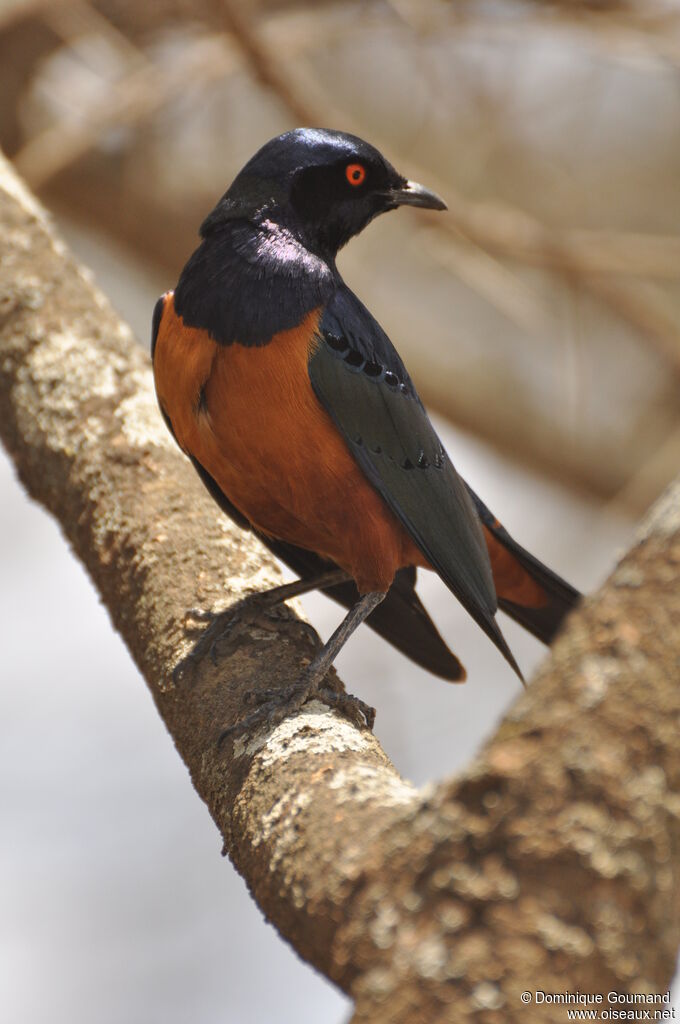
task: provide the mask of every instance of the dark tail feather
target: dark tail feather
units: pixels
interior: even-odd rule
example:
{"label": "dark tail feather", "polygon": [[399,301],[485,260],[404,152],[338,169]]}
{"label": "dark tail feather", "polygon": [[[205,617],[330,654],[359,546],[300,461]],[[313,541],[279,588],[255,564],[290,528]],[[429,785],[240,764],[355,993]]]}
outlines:
{"label": "dark tail feather", "polygon": [[509,552],[526,573],[542,589],[545,600],[539,605],[521,604],[499,594],[499,607],[545,644],[551,644],[565,617],[580,601],[582,595],[574,588],[516,542],[478,497],[468,487],[483,524],[504,549]]}
{"label": "dark tail feather", "polygon": [[408,657],[432,673],[450,682],[463,682],[467,678],[465,669],[443,640],[415,591],[416,575],[415,567],[399,570],[386,598],[376,609],[367,621],[380,635]]}
{"label": "dark tail feather", "polygon": [[504,598],[499,598],[499,607],[545,644],[551,644],[565,617],[580,601],[582,596],[579,592],[514,541],[503,528],[495,535],[515,556],[517,560],[532,578],[541,586],[547,597],[547,603],[540,607],[526,607]]}

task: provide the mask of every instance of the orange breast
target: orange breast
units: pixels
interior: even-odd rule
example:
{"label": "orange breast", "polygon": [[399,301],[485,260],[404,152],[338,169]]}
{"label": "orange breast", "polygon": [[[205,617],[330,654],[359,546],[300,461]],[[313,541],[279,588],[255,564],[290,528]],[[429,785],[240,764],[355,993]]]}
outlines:
{"label": "orange breast", "polygon": [[279,333],[265,347],[219,346],[204,331],[186,327],[175,312],[171,292],[166,298],[154,354],[154,373],[159,400],[183,449],[194,456],[215,479],[231,502],[261,531],[330,558],[354,577],[361,593],[388,588],[397,570],[405,565],[426,564],[424,557],[361,471],[311,388],[307,368],[310,349],[316,342],[319,311],[310,312],[298,327]]}

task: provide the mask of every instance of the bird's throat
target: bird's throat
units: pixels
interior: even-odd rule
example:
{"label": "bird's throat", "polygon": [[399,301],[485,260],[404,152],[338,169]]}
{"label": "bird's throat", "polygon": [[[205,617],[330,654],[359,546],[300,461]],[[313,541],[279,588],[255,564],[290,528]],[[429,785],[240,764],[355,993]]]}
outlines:
{"label": "bird's throat", "polygon": [[207,330],[218,344],[229,345],[236,342],[248,346],[265,346],[274,334],[297,326],[310,311],[326,304],[337,287],[337,272],[325,261],[310,252],[285,228],[271,221],[264,220],[257,224],[246,221],[232,223],[206,237],[185,266],[175,292],[175,309],[187,326]]}

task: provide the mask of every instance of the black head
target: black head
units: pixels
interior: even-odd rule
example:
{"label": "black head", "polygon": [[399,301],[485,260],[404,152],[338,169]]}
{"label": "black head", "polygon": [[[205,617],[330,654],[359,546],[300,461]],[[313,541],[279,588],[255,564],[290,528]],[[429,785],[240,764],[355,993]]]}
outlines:
{"label": "black head", "polygon": [[431,191],[403,177],[375,148],[355,136],[336,131],[300,128],[286,133],[268,142],[250,159],[216,207],[201,226],[201,234],[206,238],[226,223],[241,220],[262,224],[267,221],[287,229],[310,251],[330,258],[353,236],[362,230],[376,215],[401,205],[409,205],[441,210],[446,208],[444,202]]}

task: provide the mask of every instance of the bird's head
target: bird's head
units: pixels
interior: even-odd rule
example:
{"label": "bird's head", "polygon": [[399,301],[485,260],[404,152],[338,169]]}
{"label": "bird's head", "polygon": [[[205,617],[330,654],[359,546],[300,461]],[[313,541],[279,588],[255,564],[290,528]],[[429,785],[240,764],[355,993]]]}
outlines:
{"label": "bird's head", "polygon": [[441,210],[447,206],[434,192],[400,175],[377,149],[355,136],[337,131],[301,128],[276,137],[264,145],[247,163],[201,227],[201,233],[205,238],[227,223],[237,220],[274,224],[293,234],[308,250],[324,257],[334,257],[338,250],[380,213],[405,205]]}

